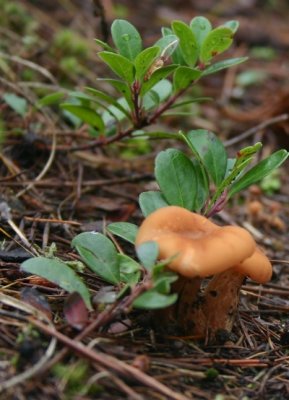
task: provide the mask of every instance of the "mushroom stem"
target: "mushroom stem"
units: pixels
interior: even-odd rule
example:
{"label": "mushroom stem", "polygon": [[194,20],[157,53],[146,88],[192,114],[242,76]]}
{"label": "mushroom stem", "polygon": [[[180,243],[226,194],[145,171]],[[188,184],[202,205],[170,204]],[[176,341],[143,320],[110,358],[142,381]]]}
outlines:
{"label": "mushroom stem", "polygon": [[204,295],[203,312],[206,317],[207,331],[209,339],[213,339],[219,331],[231,331],[234,323],[239,300],[240,290],[245,278],[243,274],[239,273],[233,268],[214,276],[208,284],[205,290]]}
{"label": "mushroom stem", "polygon": [[200,295],[200,288],[202,279],[198,277],[188,279],[187,277],[179,276],[178,280],[173,284],[171,292],[178,294],[178,299],[175,304],[165,309],[155,312],[154,317],[156,327],[160,328],[168,333],[173,334],[190,334],[195,335],[195,331],[198,331],[195,325],[199,323],[196,320],[196,314],[202,312],[201,307],[201,302],[199,301]]}
{"label": "mushroom stem", "polygon": [[177,282],[172,285],[172,292],[178,293],[178,301],[173,305],[165,309],[155,312],[154,317],[156,327],[170,334],[181,334],[188,335],[208,340],[211,342],[215,340],[218,333],[227,332],[231,332],[234,323],[239,300],[240,289],[245,278],[243,274],[237,272],[233,268],[214,276],[209,282],[203,293],[200,290],[202,279],[197,277],[190,279],[180,276]]}

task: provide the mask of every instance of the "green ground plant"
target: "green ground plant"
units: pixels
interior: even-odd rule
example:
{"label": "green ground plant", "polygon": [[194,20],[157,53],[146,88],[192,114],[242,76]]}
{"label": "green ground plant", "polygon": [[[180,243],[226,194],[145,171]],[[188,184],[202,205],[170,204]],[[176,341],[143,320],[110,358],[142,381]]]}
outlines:
{"label": "green ground plant", "polygon": [[[199,101],[195,97],[182,102],[181,97],[203,77],[242,62],[247,58],[238,58],[215,61],[215,57],[230,47],[239,24],[235,20],[213,29],[209,21],[203,17],[196,17],[188,25],[180,21],[174,21],[170,28],[162,28],[162,36],[153,46],[143,49],[142,39],[136,28],[126,21],[117,19],[112,25],[111,32],[115,48],[97,39],[97,44],[104,48],[98,55],[119,79],[107,78],[101,80],[116,89],[116,97],[96,88],[89,88],[83,93],[74,93],[71,102],[66,101],[60,107],[91,126],[94,135],[99,137],[103,145],[124,139],[136,137],[159,138],[170,138],[182,143],[187,151],[170,148],[158,153],[155,162],[155,178],[161,190],[143,192],[138,200],[144,217],[163,206],[176,205],[201,214],[209,218],[221,210],[232,196],[267,176],[287,159],[289,152],[281,149],[251,167],[249,166],[262,146],[261,142],[239,150],[234,158],[229,158],[222,142],[214,133],[201,129],[175,133],[155,131],[151,129],[160,116],[170,109],[174,110],[182,105]],[[171,285],[179,277],[165,268],[171,260],[158,261],[158,245],[151,241],[137,248],[137,260],[119,251],[106,233],[84,232],[75,237],[71,244],[80,256],[84,265],[114,287],[97,298],[99,303],[119,304],[125,311],[132,308],[153,309],[168,307],[176,301],[177,295],[170,292]],[[93,310],[90,292],[75,269],[65,262],[56,258],[43,256],[24,261],[21,270],[47,278],[69,292],[78,292],[89,310]],[[138,229],[136,225],[126,222],[120,222],[107,225],[108,232],[127,241],[128,246],[133,246]],[[41,105],[46,106],[63,100],[65,93],[55,93],[42,99]]]}

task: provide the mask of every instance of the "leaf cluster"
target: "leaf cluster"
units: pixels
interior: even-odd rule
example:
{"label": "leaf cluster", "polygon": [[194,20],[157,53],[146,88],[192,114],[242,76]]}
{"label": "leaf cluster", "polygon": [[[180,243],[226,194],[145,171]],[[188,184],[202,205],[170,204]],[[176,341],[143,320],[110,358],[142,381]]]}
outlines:
{"label": "leaf cluster", "polygon": [[[139,262],[117,250],[113,242],[105,235],[95,232],[85,232],[76,236],[72,241],[71,246],[76,249],[85,265],[99,277],[110,284],[115,285],[115,289],[108,291],[97,297],[97,303],[107,304],[121,299],[133,291],[136,286],[149,283],[149,289],[135,299],[131,305],[136,308],[153,309],[167,307],[176,301],[176,295],[170,293],[170,286],[177,278],[176,274],[163,270],[167,262],[157,263],[158,248],[155,242],[147,243],[139,248],[138,253]],[[64,262],[56,258],[41,257],[26,260],[21,267],[23,271],[38,275],[56,284],[70,293],[77,292],[82,298],[88,309],[92,310],[92,307],[89,290],[80,277],[68,262]],[[124,222],[110,224],[107,228],[109,232],[133,244],[138,229],[136,225]]]}
{"label": "leaf cluster", "polygon": [[[69,117],[89,124],[93,134],[109,137],[111,142],[125,137],[142,135],[149,138],[173,138],[186,146],[186,151],[170,148],[158,153],[155,162],[155,176],[160,190],[141,193],[139,201],[144,217],[159,208],[169,205],[177,205],[202,214],[208,217],[220,211],[232,196],[269,175],[288,158],[287,150],[279,150],[258,163],[254,158],[263,145],[258,143],[240,150],[234,158],[229,158],[223,143],[214,133],[201,129],[175,133],[159,132],[143,132],[144,128],[151,125],[170,108],[174,110],[181,105],[196,102],[195,97],[180,103],[176,101],[194,83],[203,77],[244,61],[246,58],[228,59],[215,62],[215,57],[230,47],[239,24],[235,21],[230,21],[214,29],[205,17],[196,17],[188,24],[178,21],[173,21],[170,28],[163,28],[161,38],[151,47],[143,48],[142,38],[136,28],[126,20],[115,20],[111,27],[113,47],[97,39],[97,43],[104,49],[99,54],[100,58],[118,78],[106,78],[101,80],[115,89],[116,95],[112,95],[98,88],[87,88],[85,92],[72,92],[62,107]],[[167,307],[176,301],[176,296],[170,293],[170,286],[178,277],[164,268],[171,260],[158,261],[158,245],[153,242],[148,242],[137,248],[137,261],[118,250],[112,240],[102,233],[86,232],[74,237],[72,243],[85,265],[102,279],[115,286],[113,290],[98,297],[98,301],[104,303],[122,299],[145,285],[146,291],[132,301],[131,306],[147,309]],[[88,308],[92,309],[89,290],[71,264],[52,257],[43,256],[25,261],[22,265],[22,270],[39,275],[53,282],[69,292],[78,292]],[[112,234],[134,244],[138,227],[130,223],[120,222],[111,224],[106,228]],[[42,107],[63,101],[68,94],[64,91],[48,95],[37,103]],[[6,97],[5,101],[21,113],[24,106],[17,98]]]}
{"label": "leaf cluster", "polygon": [[282,148],[256,164],[249,169],[249,164],[253,162],[255,156],[262,146],[260,142],[242,149],[237,153],[235,158],[229,158],[222,142],[214,133],[201,129],[190,131],[186,134],[181,132],[175,137],[187,145],[189,150],[189,155],[180,150],[173,148],[166,149],[158,154],[155,161],[155,175],[160,191],[149,191],[141,193],[139,201],[142,212],[146,216],[157,209],[169,205],[176,205],[205,215],[210,216],[220,211],[232,196],[253,184],[258,182],[277,168],[288,158],[288,152]]}
{"label": "leaf cluster", "polygon": [[[143,129],[147,126],[152,125],[166,111],[170,109],[174,111],[176,100],[195,83],[205,76],[245,61],[245,57],[229,59],[215,62],[216,56],[227,50],[233,44],[233,37],[239,25],[236,21],[230,21],[223,25],[213,29],[209,21],[203,17],[196,17],[188,25],[181,21],[173,21],[170,28],[162,28],[162,36],[152,46],[144,48],[141,36],[136,28],[128,21],[119,19],[112,22],[111,31],[113,46],[96,38],[96,42],[103,50],[98,53],[99,57],[107,66],[114,77],[102,78],[98,79],[99,87],[95,88],[87,87],[84,92],[56,93],[50,94],[41,99],[38,105],[45,106],[60,102],[66,98],[66,102],[62,103],[61,107],[74,123],[81,122],[88,124],[91,128],[91,133],[95,136],[115,136],[116,141],[121,137],[132,135],[134,130]],[[193,103],[199,99],[191,98],[188,103]],[[107,90],[99,89],[106,84]]]}

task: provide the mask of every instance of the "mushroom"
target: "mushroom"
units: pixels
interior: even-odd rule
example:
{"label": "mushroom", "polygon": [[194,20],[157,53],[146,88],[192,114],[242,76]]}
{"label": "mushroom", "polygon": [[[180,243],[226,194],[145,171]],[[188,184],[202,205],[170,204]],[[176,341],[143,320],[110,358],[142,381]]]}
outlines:
{"label": "mushroom", "polygon": [[[272,268],[269,260],[256,245],[255,241],[249,232],[242,228],[234,226],[218,226],[205,217],[177,206],[167,206],[159,209],[148,216],[141,225],[136,240],[136,246],[148,241],[156,241],[159,247],[159,259],[173,258],[167,267],[180,275],[172,290],[178,293],[178,302],[167,311],[162,317],[164,326],[173,324],[184,333],[213,338],[219,329],[231,330],[236,312],[238,303],[240,288],[246,276],[260,283],[265,283],[271,278]],[[200,295],[201,279],[212,275],[214,276],[207,286],[203,294]]]}

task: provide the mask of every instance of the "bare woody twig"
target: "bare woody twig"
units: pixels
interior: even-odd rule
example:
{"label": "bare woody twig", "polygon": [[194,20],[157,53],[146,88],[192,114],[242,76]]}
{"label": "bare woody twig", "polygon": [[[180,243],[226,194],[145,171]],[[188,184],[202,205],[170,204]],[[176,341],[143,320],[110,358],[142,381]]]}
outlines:
{"label": "bare woody twig", "polygon": [[276,123],[288,120],[289,116],[289,114],[282,114],[280,115],[266,120],[262,122],[256,126],[251,128],[244,132],[224,142],[225,147],[228,147],[240,142],[241,141],[256,133],[256,132]]}
{"label": "bare woody twig", "polygon": [[170,388],[157,381],[157,380],[134,367],[116,358],[106,354],[102,354],[95,351],[78,341],[71,339],[54,329],[33,318],[29,318],[30,322],[44,333],[53,337],[65,344],[68,347],[84,357],[99,364],[104,367],[114,371],[123,377],[133,379],[139,382],[143,385],[147,386],[166,396],[167,399],[180,400],[189,400],[186,396],[175,392]]}

